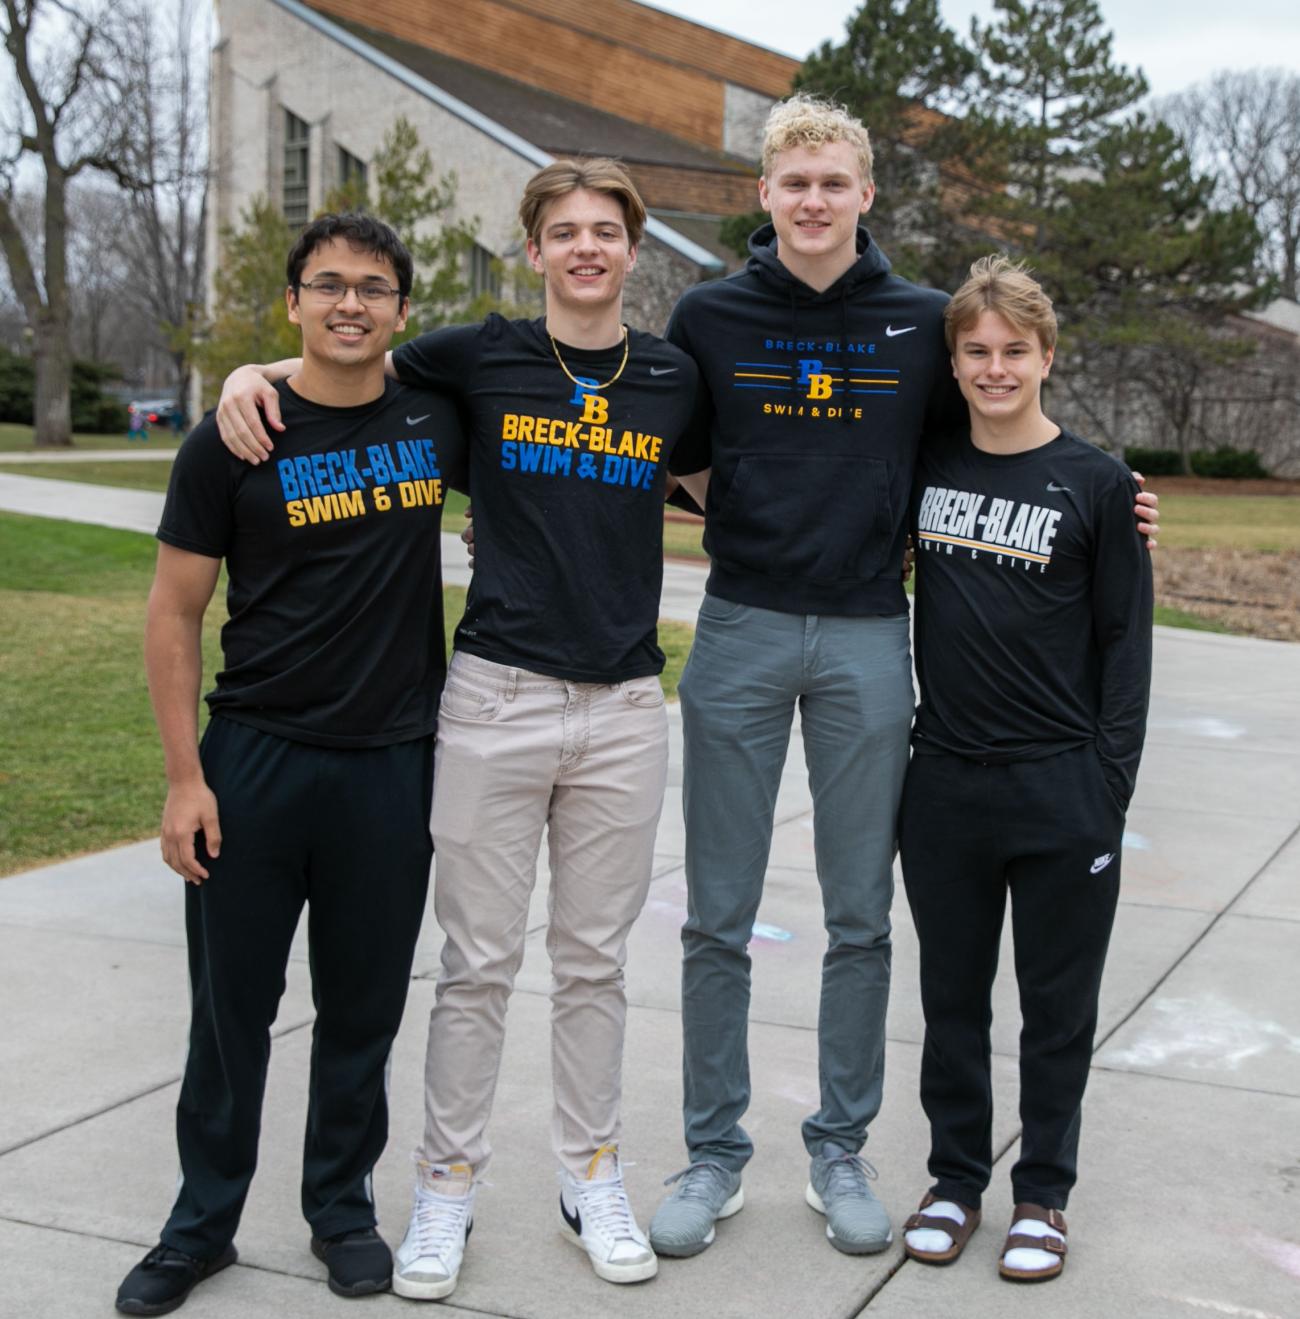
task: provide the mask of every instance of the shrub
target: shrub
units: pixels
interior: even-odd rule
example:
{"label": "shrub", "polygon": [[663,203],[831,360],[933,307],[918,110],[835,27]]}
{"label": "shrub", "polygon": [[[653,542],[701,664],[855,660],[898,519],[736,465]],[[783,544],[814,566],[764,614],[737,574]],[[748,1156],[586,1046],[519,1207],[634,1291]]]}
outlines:
{"label": "shrub", "polygon": [[1178,475],[1181,471],[1181,456],[1174,450],[1154,449],[1134,446],[1126,448],[1124,452],[1124,461],[1130,468],[1141,472],[1145,476]]}
{"label": "shrub", "polygon": [[1231,479],[1248,479],[1265,478],[1269,475],[1262,465],[1258,453],[1253,450],[1236,450],[1226,446],[1221,446],[1212,451],[1195,451],[1190,458],[1194,475],[1208,478]]}

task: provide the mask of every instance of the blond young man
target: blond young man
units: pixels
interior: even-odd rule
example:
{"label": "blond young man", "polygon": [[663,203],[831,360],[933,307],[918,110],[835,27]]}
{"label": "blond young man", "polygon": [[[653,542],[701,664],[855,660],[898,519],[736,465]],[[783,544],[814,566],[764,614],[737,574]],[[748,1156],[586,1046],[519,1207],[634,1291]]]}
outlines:
{"label": "blond young man", "polygon": [[891,868],[913,708],[907,606],[901,580],[908,501],[920,435],[960,417],[943,338],[944,295],[898,278],[861,223],[875,196],[867,130],[842,107],[801,94],[775,106],[766,125],[759,196],[772,221],[751,236],[748,266],[731,278],[686,292],[666,334],[697,361],[714,409],[705,542],[713,566],[682,683],[688,918],[683,929],[684,1125],[690,1162],[651,1222],[650,1239],[660,1255],[693,1256],[714,1241],[715,1223],[742,1208],[741,1172],[754,1150],[741,1122],[750,1098],[747,1041],[751,932],[762,893],[777,794],[794,712],[798,705],[813,801],[814,840],[827,936],[818,1031],[820,1104],[801,1129],[811,1168],[804,1200],[825,1218],[830,1245],[849,1254],[882,1251],[893,1240],[889,1217],[869,1188],[874,1171],[859,1154],[881,1101],[890,963]]}
{"label": "blond young man", "polygon": [[1001,256],[978,260],[944,314],[953,373],[969,409],[969,424],[924,446],[912,506],[917,562],[916,651],[921,694],[900,821],[903,876],[918,935],[925,1029],[920,1096],[931,1126],[930,1189],[906,1225],[905,1252],[922,1263],[947,1264],[960,1254],[977,1225],[992,1166],[991,995],[1005,908],[1010,899],[1020,1004],[1021,1154],[1010,1174],[1015,1208],[999,1266],[1004,1279],[1041,1282],[1061,1273],[1067,1248],[1064,1210],[1076,1173],[1081,1103],[1090,1065],[1102,971],[1119,892],[1121,839],[1143,745],[1151,667],[1152,582],[1149,558],[1130,516],[1136,484],[1123,464],[1055,424],[1041,410],[1041,388],[1051,369],[1058,327],[1050,299],[1026,272]]}
{"label": "blond young man", "polygon": [[[507,1002],[523,953],[527,911],[543,830],[548,834],[551,880],[547,944],[552,966],[553,1145],[560,1167],[562,1228],[608,1282],[634,1282],[654,1276],[657,1262],[626,1201],[618,1155],[626,936],[645,899],[666,778],[667,732],[656,629],[662,574],[662,506],[668,469],[684,475],[707,467],[707,435],[695,426],[698,371],[681,351],[622,323],[622,293],[644,229],[645,209],[624,169],[610,160],[556,161],[529,180],[520,208],[530,263],[545,281],[545,317],[439,330],[401,346],[389,361],[398,379],[454,396],[470,426],[470,476],[477,526],[475,570],[439,716],[433,833],[437,860],[434,912],[447,937],[429,1033],[425,1126],[411,1226],[397,1254],[393,1290],[415,1300],[445,1298],[456,1286],[479,1181],[492,1155],[485,1127],[495,1091]],[[257,407],[276,425],[275,401],[257,370],[232,377],[219,415],[232,441],[259,455],[265,442]],[[287,364],[263,369],[273,379]]]}

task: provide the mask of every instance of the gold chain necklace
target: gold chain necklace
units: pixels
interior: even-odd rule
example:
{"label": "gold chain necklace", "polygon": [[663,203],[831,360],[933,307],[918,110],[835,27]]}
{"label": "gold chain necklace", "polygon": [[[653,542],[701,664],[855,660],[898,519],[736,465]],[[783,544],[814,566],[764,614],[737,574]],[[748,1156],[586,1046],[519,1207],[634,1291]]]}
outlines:
{"label": "gold chain necklace", "polygon": [[548,335],[554,355],[564,374],[574,385],[585,391],[599,391],[610,387],[620,378],[627,364],[629,356],[629,339],[627,325],[622,325],[623,356],[620,365],[612,377],[602,384],[591,384],[579,381],[571,372],[563,360],[557,342],[548,330]]}

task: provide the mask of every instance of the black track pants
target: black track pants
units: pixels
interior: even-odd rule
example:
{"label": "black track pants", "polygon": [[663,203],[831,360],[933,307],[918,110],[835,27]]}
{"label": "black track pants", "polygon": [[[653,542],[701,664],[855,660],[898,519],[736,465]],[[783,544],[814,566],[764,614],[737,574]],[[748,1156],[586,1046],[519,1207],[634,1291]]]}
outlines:
{"label": "black track pants", "polygon": [[283,992],[289,947],[304,903],[308,904],[308,937],[315,1007],[302,1188],[303,1215],[320,1238],[375,1224],[369,1177],[387,1139],[386,1065],[405,1003],[414,949],[424,908],[432,850],[428,828],[433,768],[433,737],[374,749],[336,750],[287,740],[217,717],[206,732],[201,750],[205,775],[218,800],[224,842],[219,859],[203,858],[211,877],[185,893],[193,1020],[177,1113],[177,1135],[183,1181],[161,1240],[198,1258],[213,1258],[234,1236],[256,1163],[271,1030]]}
{"label": "black track pants", "polygon": [[1011,1171],[1014,1199],[1063,1209],[1075,1179],[1081,1107],[1093,1048],[1100,982],[1120,886],[1120,849],[1125,815],[1107,785],[1092,745],[1042,759],[990,766],[951,755],[915,755],[908,771],[901,810],[900,841],[905,887],[919,937],[921,990],[926,1025],[921,1074],[921,1100],[931,1126],[930,1172],[939,1197],[977,1208],[991,1175],[992,1093],[990,1071],[991,995],[1007,893],[1011,899],[1016,971],[1023,1022],[1020,1044],[1021,1156]]}

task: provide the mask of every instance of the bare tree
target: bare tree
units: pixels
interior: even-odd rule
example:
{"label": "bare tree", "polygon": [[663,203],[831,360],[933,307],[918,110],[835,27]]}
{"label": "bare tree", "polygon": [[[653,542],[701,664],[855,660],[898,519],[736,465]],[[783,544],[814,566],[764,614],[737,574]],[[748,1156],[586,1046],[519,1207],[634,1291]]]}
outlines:
{"label": "bare tree", "polygon": [[202,306],[204,278],[204,231],[209,177],[207,143],[207,5],[198,0],[139,0],[119,11],[124,80],[128,89],[129,130],[124,147],[126,213],[118,242],[131,274],[127,296],[156,326],[160,345],[170,355],[182,402],[188,398],[192,365],[193,323]]}
{"label": "bare tree", "polygon": [[1300,297],[1300,75],[1277,68],[1219,72],[1207,81],[1157,103],[1158,113],[1182,135],[1200,166],[1215,174],[1223,201],[1240,206],[1250,214],[1263,239],[1261,253],[1268,269],[1288,297]]}
{"label": "bare tree", "polygon": [[[79,9],[67,0],[0,0],[6,46],[18,85],[0,164],[0,243],[8,263],[12,283],[32,329],[36,379],[35,442],[39,448],[71,444],[70,404],[71,352],[67,248],[69,183],[86,169],[100,169],[120,177],[124,118],[121,89],[112,73],[113,45],[104,35],[103,10],[85,5]],[[38,266],[16,220],[13,206],[18,165],[29,156],[43,169],[42,252]]]}

